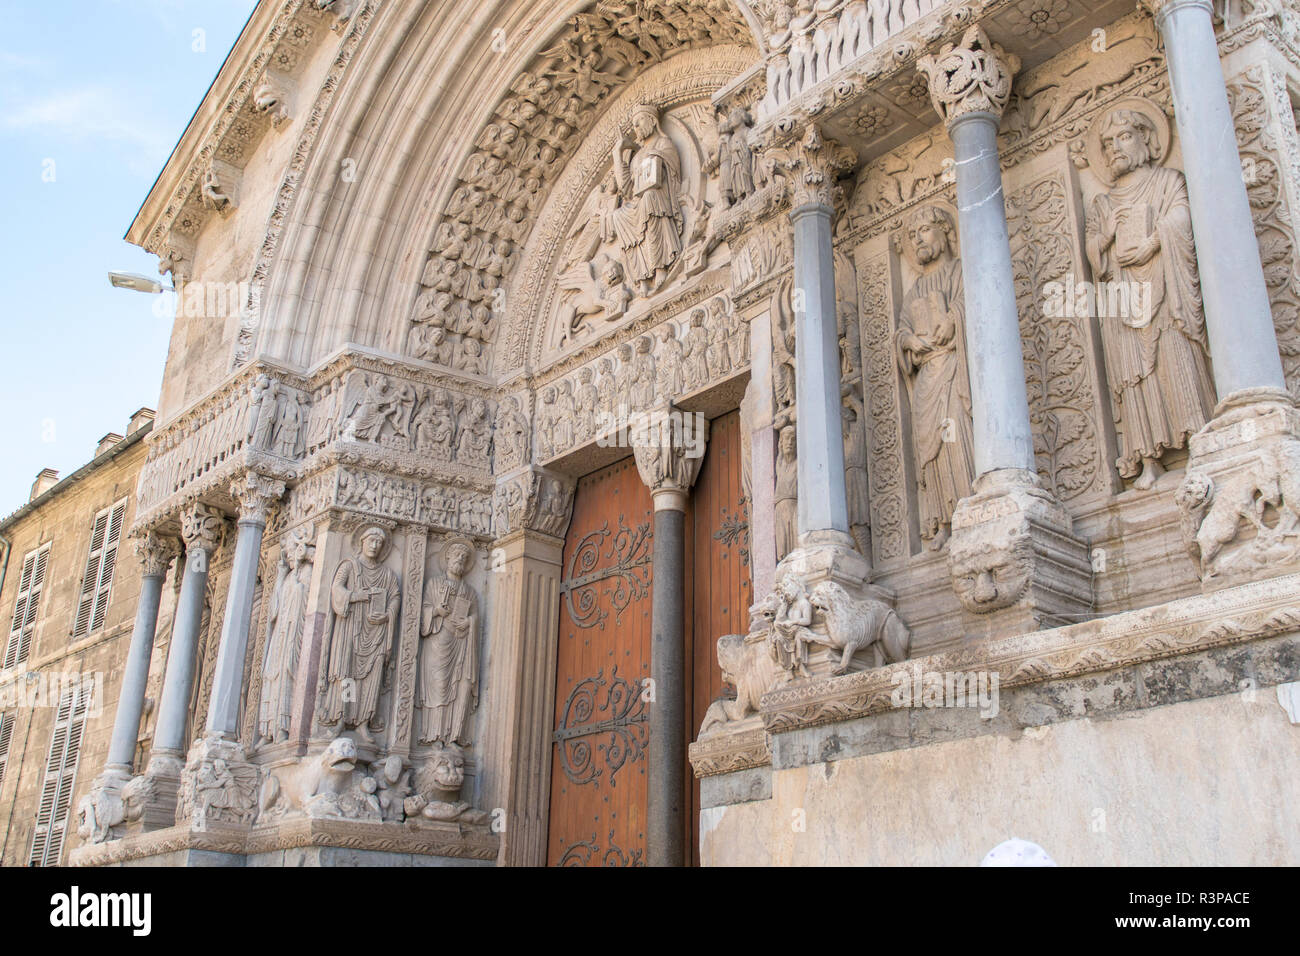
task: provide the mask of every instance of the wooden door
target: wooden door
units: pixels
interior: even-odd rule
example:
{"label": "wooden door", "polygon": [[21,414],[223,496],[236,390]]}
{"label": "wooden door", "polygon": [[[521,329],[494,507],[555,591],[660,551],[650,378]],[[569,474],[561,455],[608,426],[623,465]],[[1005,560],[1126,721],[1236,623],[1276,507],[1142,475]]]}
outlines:
{"label": "wooden door", "polygon": [[[736,410],[711,421],[707,453],[692,493],[691,510],[687,517],[687,575],[686,584],[688,676],[692,683],[687,692],[687,738],[694,741],[709,705],[726,691],[716,656],[716,641],[722,635],[747,633],[750,607],[753,602],[750,557],[749,509],[743,495],[740,414]],[[691,793],[684,803],[689,809],[690,861],[699,865],[700,784],[688,767],[687,780]]]}
{"label": "wooden door", "polygon": [[580,480],[563,557],[548,845],[549,864],[567,866],[644,866],[646,845],[648,710],[641,698],[642,681],[650,676],[653,517],[650,496],[631,457]]}
{"label": "wooden door", "polygon": [[[652,501],[631,457],[580,480],[563,557],[547,860],[551,865],[608,866],[645,865],[649,708],[641,699],[642,681],[650,675],[653,526]],[[748,512],[741,488],[740,413],[733,412],[712,421],[708,447],[686,516],[685,627],[687,669],[685,746],[694,738],[708,706],[725,691],[715,654],[717,637],[748,630],[751,595]],[[698,863],[699,788],[688,766],[684,803],[690,817],[690,862]]]}

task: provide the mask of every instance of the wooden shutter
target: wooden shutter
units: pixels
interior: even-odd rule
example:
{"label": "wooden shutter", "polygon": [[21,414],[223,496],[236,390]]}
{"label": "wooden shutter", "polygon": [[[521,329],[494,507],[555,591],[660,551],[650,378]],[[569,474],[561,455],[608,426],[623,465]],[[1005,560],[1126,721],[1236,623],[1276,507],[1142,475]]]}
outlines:
{"label": "wooden shutter", "polygon": [[77,639],[102,627],[106,614],[126,506],[125,500],[97,514],[93,523],[89,552],[72,636]]}
{"label": "wooden shutter", "polygon": [[3,784],[15,719],[13,716],[0,713],[0,788]]}
{"label": "wooden shutter", "polygon": [[50,545],[48,544],[36,551],[29,553],[24,560],[20,576],[19,589],[3,662],[4,670],[24,663],[29,653],[50,553]]}
{"label": "wooden shutter", "polygon": [[91,692],[86,685],[78,683],[61,694],[48,757],[29,861],[29,865],[41,866],[58,865],[63,847],[75,784],[81,742],[84,732],[86,717],[91,705]]}

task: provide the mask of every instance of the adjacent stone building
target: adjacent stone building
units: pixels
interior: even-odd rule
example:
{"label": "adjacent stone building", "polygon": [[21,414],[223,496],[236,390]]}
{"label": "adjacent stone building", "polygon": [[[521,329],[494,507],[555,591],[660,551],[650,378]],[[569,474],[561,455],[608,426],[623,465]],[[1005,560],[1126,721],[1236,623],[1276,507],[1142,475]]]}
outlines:
{"label": "adjacent stone building", "polygon": [[[154,564],[144,579],[110,748],[78,810],[78,864],[488,864],[974,863],[1007,837],[1031,838],[1065,864],[1294,863],[1300,860],[1296,681],[1300,674],[1300,437],[1296,206],[1300,198],[1300,7],[1292,0],[817,0],[482,0],[301,0],[259,5],[128,233],[178,283],[179,307],[159,407],[128,523]],[[170,553],[184,556],[149,754],[136,748]]]}
{"label": "adjacent stone building", "polygon": [[[152,409],[142,409],[131,418],[124,434],[108,433],[100,443],[92,460],[63,481],[49,468],[36,477],[29,502],[0,523],[0,622],[5,642],[0,667],[0,817],[4,822],[0,857],[5,865],[58,865],[79,842],[73,816],[78,800],[87,792],[105,759],[139,595],[140,568],[127,534],[135,515],[134,498],[154,417]],[[148,753],[151,720],[145,719],[133,741],[138,753]],[[169,610],[158,635],[165,640]]]}

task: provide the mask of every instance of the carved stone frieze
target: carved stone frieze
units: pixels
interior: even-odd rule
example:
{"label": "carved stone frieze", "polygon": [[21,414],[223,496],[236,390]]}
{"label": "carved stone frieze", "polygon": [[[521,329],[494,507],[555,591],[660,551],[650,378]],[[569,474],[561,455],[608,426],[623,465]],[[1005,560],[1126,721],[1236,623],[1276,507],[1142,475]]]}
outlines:
{"label": "carved stone frieze", "polygon": [[533,467],[507,477],[497,486],[494,503],[494,534],[497,539],[522,530],[530,530],[554,536],[562,536],[570,519],[575,485],[571,479],[549,472],[544,469]]}

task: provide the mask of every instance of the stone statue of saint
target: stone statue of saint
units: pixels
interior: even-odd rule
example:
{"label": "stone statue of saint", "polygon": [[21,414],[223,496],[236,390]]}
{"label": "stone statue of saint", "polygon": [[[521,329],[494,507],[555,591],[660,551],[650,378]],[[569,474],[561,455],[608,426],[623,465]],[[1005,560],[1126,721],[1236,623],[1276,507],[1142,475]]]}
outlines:
{"label": "stone statue of saint", "polygon": [[865,414],[862,401],[852,389],[842,399],[842,427],[844,447],[847,506],[849,524],[851,533],[859,552],[865,557],[870,557],[870,503],[868,469],[868,456],[865,433]]}
{"label": "stone statue of saint", "polygon": [[331,585],[332,622],[320,721],[322,725],[355,728],[364,739],[371,739],[371,731],[381,731],[384,726],[379,707],[387,663],[391,653],[399,620],[400,582],[398,574],[382,564],[391,544],[388,532],[380,526],[372,525],[361,530],[357,557],[340,563]]}
{"label": "stone statue of saint", "polygon": [[909,218],[903,240],[921,274],[903,299],[896,339],[898,361],[907,381],[916,461],[921,535],[933,551],[943,548],[951,534],[951,516],[958,502],[971,494],[974,471],[972,406],[964,337],[964,295],[961,262],[954,254],[956,228],[951,216],[939,206],[923,206]]}
{"label": "stone statue of saint", "polygon": [[421,616],[421,644],[417,703],[419,711],[419,740],[420,744],[469,745],[468,718],[478,704],[478,600],[475,591],[464,579],[472,567],[475,551],[466,541],[452,541],[443,555],[445,576],[432,579],[426,584]]}
{"label": "stone statue of saint", "polygon": [[1159,149],[1154,121],[1140,110],[1120,108],[1103,117],[1096,133],[1113,186],[1093,199],[1087,218],[1087,251],[1096,281],[1104,288],[1112,282],[1127,292],[1128,314],[1101,318],[1102,338],[1120,446],[1117,468],[1123,478],[1136,478],[1135,488],[1150,489],[1164,472],[1160,460],[1166,451],[1185,447],[1188,437],[1207,423],[1217,399],[1210,374],[1204,318],[1186,182],[1182,172],[1157,165]]}
{"label": "stone statue of saint", "polygon": [[308,525],[289,533],[283,546],[275,585],[271,592],[268,613],[268,633],[265,650],[259,706],[258,733],[260,743],[267,744],[287,740],[290,732],[293,689],[298,666],[312,573],[314,526]]}
{"label": "stone statue of saint", "polygon": [[794,425],[787,425],[780,430],[778,441],[778,456],[776,465],[775,506],[774,510],[777,556],[779,561],[798,546],[798,531],[796,429]]}
{"label": "stone statue of saint", "polygon": [[740,106],[734,106],[729,112],[719,117],[717,126],[719,137],[719,168],[721,192],[726,205],[731,206],[739,203],[753,193],[755,188],[753,154],[747,138],[752,126],[748,110]]}
{"label": "stone statue of saint", "polygon": [[652,106],[640,105],[633,109],[631,120],[633,138],[625,135],[615,147],[614,168],[615,179],[623,201],[621,206],[610,214],[614,232],[622,249],[629,279],[637,284],[642,295],[650,295],[665,283],[669,271],[681,254],[684,219],[679,200],[682,161],[676,147],[661,129],[658,110]]}

